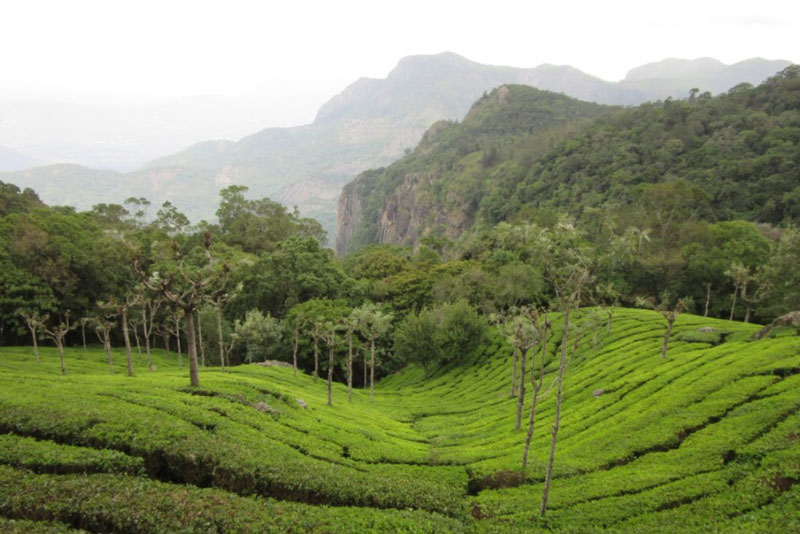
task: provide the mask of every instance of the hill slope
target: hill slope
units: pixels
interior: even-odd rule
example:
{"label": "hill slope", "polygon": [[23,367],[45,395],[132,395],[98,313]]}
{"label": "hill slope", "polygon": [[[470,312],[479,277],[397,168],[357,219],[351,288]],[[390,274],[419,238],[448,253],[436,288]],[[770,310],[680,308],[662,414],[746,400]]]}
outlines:
{"label": "hill slope", "polygon": [[[681,315],[667,359],[658,357],[663,321],[654,311],[618,310],[612,328],[586,329],[568,370],[562,426],[547,525],[535,519],[554,412],[552,393],[542,397],[529,467],[522,478],[498,472],[519,470],[524,432],[513,432],[515,400],[508,398],[509,350],[499,339],[472,356],[470,364],[445,371],[425,382],[419,369],[410,368],[381,382],[373,405],[358,391],[351,405],[342,386],[334,388],[335,407],[325,406],[325,385],[281,367],[242,366],[224,374],[215,369],[202,371],[202,389],[187,389],[185,377],[165,355],[154,374],[141,370],[133,379],[109,374],[101,351],[69,351],[67,377],[59,377],[55,351],[48,351],[37,365],[28,349],[3,349],[0,361],[0,481],[0,527],[12,520],[60,521],[93,532],[262,532],[267,530],[317,532],[537,532],[547,526],[550,532],[678,532],[787,532],[800,528],[800,338],[788,332],[756,342],[748,340],[758,326]],[[549,344],[548,377],[553,377],[555,340]],[[63,531],[64,525],[38,523],[42,531]],[[697,329],[710,326],[717,330],[708,335]],[[582,311],[582,321],[588,326],[590,311]],[[270,497],[256,502],[251,494]],[[553,340],[560,339],[557,320]]]}
{"label": "hill slope", "polygon": [[[642,185],[684,180],[698,192],[690,208],[712,221],[738,218],[775,224],[800,219],[797,171],[800,166],[800,120],[800,69],[794,65],[758,87],[743,85],[721,96],[700,95],[688,100],[650,103],[633,108],[611,110],[583,123],[558,122],[542,125],[540,118],[553,113],[549,106],[529,96],[534,90],[520,86],[506,96],[497,91],[478,101],[462,124],[432,127],[416,150],[387,168],[365,172],[344,188],[340,201],[337,252],[341,254],[377,242],[415,245],[420,237],[431,234],[454,239],[478,224],[489,225],[531,216],[536,210],[553,209],[577,215],[610,202],[630,207]],[[470,115],[498,123],[511,121],[516,127],[480,130]],[[517,110],[511,119],[507,113],[510,109]]]}
{"label": "hill slope", "polygon": [[[684,97],[692,87],[715,90],[702,79],[704,70],[700,67],[691,79],[638,79],[628,84],[607,82],[567,66],[543,65],[528,69],[481,65],[449,52],[428,56],[413,56],[402,59],[385,79],[359,79],[323,106],[312,124],[289,128],[269,128],[234,142],[207,141],[150,163],[139,170],[125,174],[121,179],[114,173],[87,171],[99,185],[90,194],[80,197],[70,193],[71,187],[60,179],[61,169],[52,167],[21,173],[0,175],[0,179],[26,188],[35,184],[44,201],[50,203],[69,202],[84,210],[96,203],[119,203],[129,196],[143,196],[158,204],[168,199],[193,219],[212,218],[216,205],[216,192],[230,184],[247,185],[257,197],[266,196],[289,205],[298,204],[304,215],[316,217],[332,236],[335,226],[336,202],[342,186],[363,170],[389,164],[415,145],[429,126],[441,119],[460,120],[475,100],[484,92],[506,83],[528,85],[569,95],[583,100],[607,104],[633,105],[665,96]],[[780,69],[786,62],[753,61],[761,68],[737,69],[730,86],[740,82],[758,83],[767,75]],[[735,68],[714,66],[715,73]]]}

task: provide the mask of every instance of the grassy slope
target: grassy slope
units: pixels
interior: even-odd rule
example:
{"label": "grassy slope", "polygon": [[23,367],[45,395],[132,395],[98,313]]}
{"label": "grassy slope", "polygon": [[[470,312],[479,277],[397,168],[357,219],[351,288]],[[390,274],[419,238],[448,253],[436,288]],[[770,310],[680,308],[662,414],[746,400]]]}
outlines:
{"label": "grassy slope", "polygon": [[[335,386],[335,407],[326,407],[325,382],[278,367],[241,366],[226,373],[204,369],[199,392],[188,389],[185,374],[166,353],[156,355],[157,371],[148,374],[142,358],[137,358],[135,378],[109,374],[102,350],[70,350],[67,357],[68,377],[59,377],[56,350],[44,349],[42,364],[36,364],[28,348],[1,350],[0,357],[0,479],[0,531],[25,531],[31,519],[42,532],[67,532],[67,527],[96,532],[462,532],[519,532],[539,527],[572,533],[599,530],[626,532],[791,532],[800,525],[800,466],[800,337],[784,335],[752,343],[747,339],[758,327],[685,315],[679,318],[667,360],[658,357],[664,322],[653,311],[617,310],[610,335],[603,324],[586,330],[567,374],[563,420],[547,522],[536,519],[553,416],[553,391],[542,399],[529,465],[523,485],[476,492],[482,479],[503,470],[519,470],[524,432],[514,432],[515,401],[508,397],[510,371],[508,349],[497,339],[467,364],[423,381],[420,369],[410,368],[381,382],[373,406],[360,390],[350,405],[343,386]],[[545,384],[552,382],[558,325],[556,321]],[[700,326],[713,326],[724,335],[697,334]],[[307,401],[309,409],[299,408],[297,398]]]}

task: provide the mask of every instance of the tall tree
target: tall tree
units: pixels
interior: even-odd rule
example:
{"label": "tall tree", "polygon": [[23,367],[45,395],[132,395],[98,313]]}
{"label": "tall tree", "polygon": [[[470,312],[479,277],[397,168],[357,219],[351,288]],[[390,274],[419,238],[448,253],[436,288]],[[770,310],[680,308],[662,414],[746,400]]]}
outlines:
{"label": "tall tree", "polygon": [[517,412],[515,426],[515,430],[519,430],[521,425],[522,414],[525,395],[525,380],[526,374],[527,352],[536,344],[537,338],[537,332],[533,324],[529,319],[527,310],[518,310],[517,314],[506,324],[503,330],[509,342],[520,355],[521,364],[520,368],[519,385],[517,404]]}
{"label": "tall tree", "polygon": [[391,327],[391,323],[393,316],[380,310],[375,304],[370,303],[366,303],[353,311],[355,317],[359,325],[359,332],[370,342],[370,403],[374,402],[375,355],[375,346],[376,340],[386,334]]}
{"label": "tall tree", "polygon": [[113,321],[113,313],[109,313],[103,310],[96,316],[91,319],[95,326],[95,331],[98,338],[103,344],[109,365],[109,370],[113,375],[113,357],[111,347],[111,331],[115,325]]}
{"label": "tall tree", "polygon": [[539,363],[538,374],[536,371],[536,355],[538,350],[535,345],[532,357],[530,378],[532,389],[532,395],[528,426],[522,461],[522,471],[526,470],[531,441],[534,435],[537,406],[540,393],[543,384],[545,360],[547,353],[547,349],[548,333],[550,326],[547,313],[544,314],[543,320],[540,320],[540,315],[536,310],[532,310],[527,314],[533,326],[542,352],[539,358]]}
{"label": "tall tree", "polygon": [[346,367],[347,373],[348,395],[348,401],[352,402],[353,392],[352,393],[353,375],[353,337],[356,330],[358,330],[359,324],[357,319],[352,312],[350,314],[342,318],[340,321],[341,326],[347,336],[348,348]]}
{"label": "tall tree", "polygon": [[173,266],[174,268],[165,272],[156,272],[148,276],[141,265],[141,258],[136,257],[135,266],[143,284],[151,290],[157,292],[183,312],[187,336],[190,379],[191,386],[199,387],[199,378],[194,315],[199,306],[211,293],[224,291],[229,269],[228,265],[217,266],[213,260],[211,251],[212,237],[211,232],[206,230],[203,245],[203,252],[205,256],[205,265],[200,267],[188,265],[178,244],[173,241],[173,248],[177,262]]}
{"label": "tall tree", "polygon": [[542,256],[545,268],[545,277],[551,286],[555,297],[555,302],[562,314],[562,335],[559,367],[557,379],[556,402],[553,430],[540,509],[540,515],[545,516],[551,483],[560,422],[563,397],[563,381],[567,363],[567,351],[570,329],[570,313],[580,305],[582,295],[591,278],[593,252],[586,244],[581,233],[570,221],[562,220],[552,229],[541,232],[537,246]]}
{"label": "tall tree", "polygon": [[59,318],[57,322],[51,325],[46,322],[42,328],[45,335],[51,339],[56,345],[58,349],[60,358],[61,374],[66,375],[65,357],[64,350],[64,339],[66,335],[74,326],[70,324],[70,313],[68,309],[61,318]]}
{"label": "tall tree", "polygon": [[329,354],[327,369],[327,381],[328,403],[329,407],[333,405],[332,387],[334,364],[334,352],[337,339],[337,332],[340,328],[340,323],[329,320],[327,320],[322,323],[322,337],[328,346]]}
{"label": "tall tree", "polygon": [[674,324],[680,314],[688,308],[690,303],[689,299],[683,298],[673,301],[669,293],[665,291],[658,302],[652,297],[646,299],[642,298],[637,298],[637,305],[641,307],[646,307],[655,310],[663,316],[667,323],[661,347],[661,358],[665,360]]}
{"label": "tall tree", "polygon": [[23,317],[25,323],[31,334],[34,352],[37,363],[40,363],[40,355],[37,342],[39,331],[44,327],[49,315],[47,314],[42,316],[36,310],[20,310],[18,313]]}
{"label": "tall tree", "polygon": [[281,330],[279,322],[268,314],[264,315],[258,310],[251,310],[246,313],[245,321],[236,321],[235,326],[236,339],[244,345],[246,353],[247,362],[250,363],[263,356],[263,361],[267,361],[273,344],[278,341],[281,335]]}

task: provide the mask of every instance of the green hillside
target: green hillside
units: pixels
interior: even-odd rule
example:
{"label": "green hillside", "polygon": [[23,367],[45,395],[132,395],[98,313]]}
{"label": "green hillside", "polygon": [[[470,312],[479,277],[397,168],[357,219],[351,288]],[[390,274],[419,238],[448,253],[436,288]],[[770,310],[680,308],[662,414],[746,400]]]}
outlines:
{"label": "green hillside", "polygon": [[[582,103],[573,100],[567,111],[527,87],[503,87],[477,101],[462,123],[432,127],[414,151],[385,169],[366,171],[344,188],[340,205],[337,252],[343,254],[375,242],[416,245],[425,235],[457,239],[463,234],[504,221],[552,220],[554,212],[567,212],[578,219],[599,211],[614,214],[620,221],[665,232],[665,219],[718,221],[739,219],[775,225],[800,222],[798,170],[800,163],[800,67],[792,65],[757,87],[742,83],[721,96],[693,93],[687,100],[668,100],[582,116],[592,121],[577,121]],[[493,128],[498,124],[515,124],[515,128]],[[680,206],[681,214],[676,216],[674,206]]]}
{"label": "green hillside", "polygon": [[[216,369],[202,369],[202,389],[189,389],[173,354],[158,352],[152,374],[138,356],[135,377],[110,374],[103,350],[67,350],[67,376],[61,377],[56,349],[44,349],[37,365],[30,348],[2,348],[0,358],[0,531],[17,532],[207,532],[630,532],[793,532],[800,529],[800,384],[800,338],[789,330],[759,341],[750,340],[757,326],[681,314],[666,360],[658,357],[665,322],[656,312],[618,309],[609,333],[588,308],[579,312],[580,343],[569,364],[550,506],[545,521],[537,517],[553,415],[554,393],[542,396],[528,470],[519,476],[525,431],[513,431],[516,400],[509,398],[510,350],[496,337],[469,357],[466,365],[444,370],[424,381],[421,368],[410,367],[380,382],[373,405],[360,390],[349,404],[344,385],[334,387],[334,407],[328,407],[325,382],[280,366],[241,365],[223,373]],[[560,322],[554,321],[544,385],[553,378]]]}

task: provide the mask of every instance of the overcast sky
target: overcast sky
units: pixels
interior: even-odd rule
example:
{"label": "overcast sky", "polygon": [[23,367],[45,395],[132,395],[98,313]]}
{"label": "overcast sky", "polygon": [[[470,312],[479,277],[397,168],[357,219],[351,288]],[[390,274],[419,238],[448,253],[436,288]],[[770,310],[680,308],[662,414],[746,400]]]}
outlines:
{"label": "overcast sky", "polygon": [[531,67],[542,63],[567,64],[608,80],[619,80],[633,66],[670,57],[693,58],[708,56],[730,63],[756,56],[800,62],[800,2],[789,0],[730,1],[676,0],[667,2],[629,1],[434,1],[312,1],[93,0],[4,0],[0,9],[0,85],[6,94],[39,91],[70,91],[136,95],[240,94],[277,87],[290,88],[312,81],[317,93],[332,95],[360,76],[384,77],[402,56],[453,51],[481,63]]}

